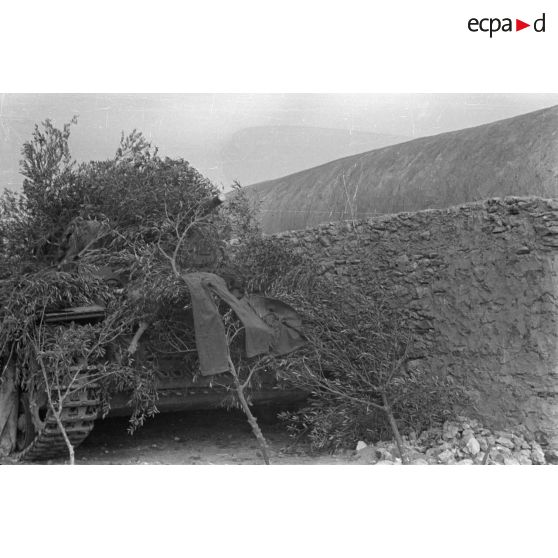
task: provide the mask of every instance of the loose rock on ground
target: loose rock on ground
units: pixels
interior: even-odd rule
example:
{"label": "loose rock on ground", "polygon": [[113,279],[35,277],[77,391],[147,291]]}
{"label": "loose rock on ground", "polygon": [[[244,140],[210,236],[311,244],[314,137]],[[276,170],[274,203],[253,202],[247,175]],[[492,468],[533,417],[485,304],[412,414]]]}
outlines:
{"label": "loose rock on ground", "polygon": [[[447,421],[440,427],[433,427],[419,434],[412,432],[407,436],[403,436],[404,452],[409,464],[419,465],[432,464],[481,465],[542,465],[558,461],[558,452],[550,450],[546,453],[531,433],[521,425],[508,431],[492,430],[485,427],[477,420],[459,416],[456,421]],[[366,464],[401,464],[401,456],[395,441],[381,441],[375,444],[366,444],[359,442],[354,457],[354,461]]]}

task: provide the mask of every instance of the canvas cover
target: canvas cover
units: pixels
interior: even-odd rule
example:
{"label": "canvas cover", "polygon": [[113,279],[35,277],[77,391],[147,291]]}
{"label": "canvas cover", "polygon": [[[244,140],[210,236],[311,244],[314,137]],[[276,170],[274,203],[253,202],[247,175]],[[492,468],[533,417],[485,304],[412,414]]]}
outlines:
{"label": "canvas cover", "polygon": [[294,309],[284,303],[256,295],[249,295],[239,299],[229,291],[224,280],[215,274],[204,272],[195,272],[182,275],[188,287],[191,295],[196,343],[202,375],[212,375],[229,371],[229,351],[223,322],[213,298],[213,294],[225,302],[234,312],[245,328],[245,350],[248,358],[267,353],[283,355],[291,352],[304,344],[304,338],[296,328],[301,324],[299,316]]}
{"label": "canvas cover", "polygon": [[18,397],[18,391],[15,385],[15,370],[14,366],[10,364],[6,367],[2,362],[0,381],[0,456],[5,456],[10,454],[15,447],[17,431]]}

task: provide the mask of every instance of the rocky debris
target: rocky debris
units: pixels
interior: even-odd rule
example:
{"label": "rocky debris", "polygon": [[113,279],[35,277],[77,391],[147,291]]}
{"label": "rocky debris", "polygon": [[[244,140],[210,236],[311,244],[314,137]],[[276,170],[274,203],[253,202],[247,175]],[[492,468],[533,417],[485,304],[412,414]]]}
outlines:
{"label": "rocky debris", "polygon": [[375,448],[374,445],[367,445],[363,442],[359,442],[357,446],[356,456],[357,460],[365,464],[374,464],[378,461],[380,457]]}
{"label": "rocky debris", "polygon": [[443,431],[442,436],[444,440],[450,440],[456,437],[459,432],[459,429],[458,425],[449,421],[446,421],[443,426]]}
{"label": "rocky debris", "polygon": [[546,459],[547,463],[554,464],[558,464],[558,450],[548,450],[545,454]]}
{"label": "rocky debris", "polygon": [[469,453],[474,456],[475,456],[479,453],[481,448],[479,443],[474,436],[471,436],[466,443],[465,447],[468,452]]}
{"label": "rocky debris", "polygon": [[532,446],[532,450],[530,455],[531,461],[535,464],[541,465],[546,463],[545,456],[545,455],[540,445],[535,442],[533,442]]}
{"label": "rocky debris", "polygon": [[[549,463],[558,463],[558,451],[552,450],[544,451],[533,435],[521,426],[505,431],[492,431],[481,424],[478,420],[459,416],[455,421],[447,421],[441,426],[435,426],[420,433],[412,432],[403,438],[405,458],[412,465],[441,464],[476,465],[483,464],[492,465],[543,465]],[[401,456],[394,440],[369,444],[359,441],[352,460],[362,464],[394,465],[401,464]]]}

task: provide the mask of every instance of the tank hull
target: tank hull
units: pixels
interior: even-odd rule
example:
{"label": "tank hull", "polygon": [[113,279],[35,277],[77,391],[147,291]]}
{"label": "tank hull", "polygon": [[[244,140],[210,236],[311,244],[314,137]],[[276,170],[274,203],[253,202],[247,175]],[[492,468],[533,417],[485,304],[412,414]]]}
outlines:
{"label": "tank hull", "polygon": [[[201,392],[197,390],[166,390],[158,392],[159,397],[156,405],[158,412],[177,412],[191,410],[213,409],[226,406],[231,400],[231,394],[214,388]],[[301,402],[307,397],[306,393],[296,390],[275,389],[271,388],[251,392],[251,403],[258,405],[271,405],[275,407],[288,406]],[[125,392],[114,396],[110,400],[110,406],[109,417],[128,416],[132,413],[128,402],[128,396]]]}

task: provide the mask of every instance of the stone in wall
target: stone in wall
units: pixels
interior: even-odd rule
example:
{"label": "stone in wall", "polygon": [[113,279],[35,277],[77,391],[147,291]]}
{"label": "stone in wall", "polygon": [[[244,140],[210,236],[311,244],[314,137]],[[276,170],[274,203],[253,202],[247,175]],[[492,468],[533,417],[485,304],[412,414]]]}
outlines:
{"label": "stone in wall", "polygon": [[465,412],[474,414],[496,429],[523,423],[540,442],[558,449],[558,326],[558,201],[535,198],[503,198],[444,209],[385,215],[364,221],[326,224],[312,229],[277,234],[293,243],[298,251],[318,257],[322,272],[341,282],[352,282],[365,290],[373,283],[383,286],[394,304],[402,306],[407,312],[415,337],[412,366],[426,368],[434,374],[450,374],[468,388],[475,406]]}

